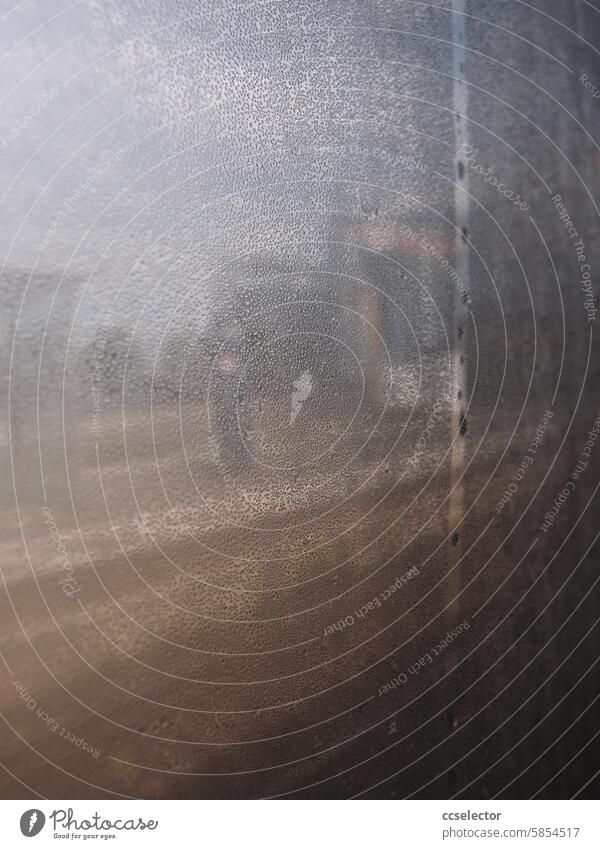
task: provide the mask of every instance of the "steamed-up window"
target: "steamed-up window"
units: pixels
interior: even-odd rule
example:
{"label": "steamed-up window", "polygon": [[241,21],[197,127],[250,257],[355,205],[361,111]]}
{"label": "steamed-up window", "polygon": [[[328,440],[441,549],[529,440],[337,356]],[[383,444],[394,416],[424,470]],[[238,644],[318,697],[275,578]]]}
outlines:
{"label": "steamed-up window", "polygon": [[2,358],[0,651],[5,662],[0,709],[6,721],[0,785],[11,798],[25,787],[46,797],[405,797],[572,796],[594,775],[597,711],[586,710],[598,693],[592,632],[597,610],[595,552],[600,420],[597,329],[600,14],[592,2],[481,0],[322,2],[29,2],[4,9],[0,31],[0,347]]}

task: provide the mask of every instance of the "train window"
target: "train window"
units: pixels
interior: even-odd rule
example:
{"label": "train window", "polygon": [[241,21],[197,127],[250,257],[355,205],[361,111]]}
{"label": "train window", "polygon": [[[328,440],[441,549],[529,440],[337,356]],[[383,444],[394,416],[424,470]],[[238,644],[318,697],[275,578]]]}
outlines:
{"label": "train window", "polygon": [[29,0],[2,9],[0,210],[2,391],[0,640],[4,734],[1,785],[5,796],[201,798],[508,798],[592,796],[599,790],[594,626],[597,612],[598,356],[600,13],[593,2],[466,0],[323,0],[80,2]]}

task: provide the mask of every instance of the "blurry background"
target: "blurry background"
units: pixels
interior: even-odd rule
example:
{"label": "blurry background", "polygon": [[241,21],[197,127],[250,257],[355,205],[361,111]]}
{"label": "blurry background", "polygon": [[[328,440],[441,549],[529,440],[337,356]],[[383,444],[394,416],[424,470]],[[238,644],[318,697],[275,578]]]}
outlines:
{"label": "blurry background", "polygon": [[453,797],[594,796],[598,790],[597,557],[600,407],[596,319],[600,93],[600,8],[586,0],[463,0],[367,2],[58,2],[27,1],[1,11],[0,344],[2,350],[0,676],[4,797]]}

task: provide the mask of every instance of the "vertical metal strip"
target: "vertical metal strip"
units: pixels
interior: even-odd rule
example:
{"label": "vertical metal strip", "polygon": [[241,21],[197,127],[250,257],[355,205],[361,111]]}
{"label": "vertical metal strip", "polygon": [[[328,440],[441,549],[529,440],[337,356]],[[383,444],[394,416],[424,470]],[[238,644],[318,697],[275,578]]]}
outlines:
{"label": "vertical metal strip", "polygon": [[452,0],[453,114],[455,141],[454,164],[454,191],[455,221],[457,229],[455,240],[455,267],[461,285],[456,287],[454,293],[451,404],[451,437],[453,441],[451,456],[451,493],[449,501],[448,522],[450,537],[448,560],[448,582],[447,587],[448,621],[454,622],[459,612],[459,605],[456,597],[460,589],[461,575],[458,563],[462,549],[461,523],[464,511],[464,480],[463,475],[465,466],[467,421],[465,415],[467,397],[466,362],[466,341],[469,330],[468,320],[469,316],[464,294],[470,292],[469,272],[470,268],[469,247],[467,242],[469,222],[469,173],[463,162],[465,146],[470,142],[466,117],[468,110],[468,88],[465,82],[466,64],[466,21],[465,10],[466,0]]}

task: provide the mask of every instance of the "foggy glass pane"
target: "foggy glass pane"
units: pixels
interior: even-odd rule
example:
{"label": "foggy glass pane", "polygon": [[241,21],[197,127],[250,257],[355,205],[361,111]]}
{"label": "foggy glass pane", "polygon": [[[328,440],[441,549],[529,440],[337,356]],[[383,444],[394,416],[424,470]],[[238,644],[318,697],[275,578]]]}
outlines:
{"label": "foggy glass pane", "polygon": [[2,9],[0,172],[2,411],[0,487],[3,522],[0,607],[3,796],[244,798],[265,796],[419,798],[571,797],[597,770],[598,692],[597,661],[598,388],[597,297],[600,80],[598,8],[585,2],[472,0],[333,2],[54,2],[31,1]]}

